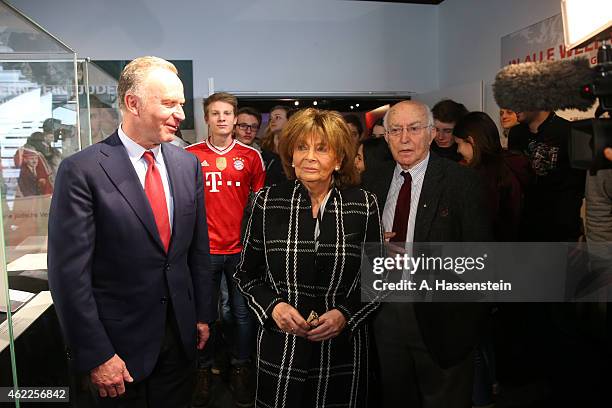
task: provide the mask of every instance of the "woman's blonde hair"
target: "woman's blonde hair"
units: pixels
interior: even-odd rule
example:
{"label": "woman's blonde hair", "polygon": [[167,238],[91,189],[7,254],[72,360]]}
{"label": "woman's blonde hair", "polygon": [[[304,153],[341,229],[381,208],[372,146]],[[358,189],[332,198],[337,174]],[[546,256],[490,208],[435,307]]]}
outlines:
{"label": "woman's blonde hair", "polygon": [[354,158],[356,154],[357,146],[344,119],[338,112],[308,108],[299,111],[292,115],[281,133],[278,149],[285,173],[289,179],[295,179],[296,177],[292,163],[295,146],[304,139],[314,134],[319,135],[337,157],[340,163],[339,169],[333,173],[336,187],[342,188],[357,185],[359,181],[359,174],[354,164]]}
{"label": "woman's blonde hair", "polygon": [[270,128],[270,122],[268,122],[264,131],[264,135],[261,140],[260,147],[261,145],[262,150],[267,150],[276,153],[276,151],[274,143],[274,132],[273,134]]}

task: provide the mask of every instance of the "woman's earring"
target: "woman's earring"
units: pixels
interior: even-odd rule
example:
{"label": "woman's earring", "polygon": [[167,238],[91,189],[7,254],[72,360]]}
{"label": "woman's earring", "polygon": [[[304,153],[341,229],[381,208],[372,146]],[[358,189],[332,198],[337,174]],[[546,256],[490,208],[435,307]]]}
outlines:
{"label": "woman's earring", "polygon": [[292,162],[291,167],[295,167],[295,164],[293,163]]}
{"label": "woman's earring", "polygon": [[335,169],[335,171],[339,171],[340,167],[338,166],[336,166]]}

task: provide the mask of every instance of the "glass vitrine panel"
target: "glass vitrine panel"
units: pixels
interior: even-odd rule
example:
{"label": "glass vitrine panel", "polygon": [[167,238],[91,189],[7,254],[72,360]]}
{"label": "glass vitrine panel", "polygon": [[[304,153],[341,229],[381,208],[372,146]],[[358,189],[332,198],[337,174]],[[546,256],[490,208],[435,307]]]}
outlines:
{"label": "glass vitrine panel", "polygon": [[0,387],[57,385],[57,362],[53,363],[48,347],[53,344],[60,359],[65,360],[48,290],[46,261],[49,208],[57,172],[61,160],[80,149],[79,90],[77,86],[77,62],[75,53],[45,30],[8,4],[0,1],[0,209],[1,213],[0,244]]}

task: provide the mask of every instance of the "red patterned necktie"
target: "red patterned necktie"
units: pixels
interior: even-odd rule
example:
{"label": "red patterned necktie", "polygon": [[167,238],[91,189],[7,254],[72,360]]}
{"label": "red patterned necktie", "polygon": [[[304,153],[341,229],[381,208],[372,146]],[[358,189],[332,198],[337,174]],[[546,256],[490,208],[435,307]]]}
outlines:
{"label": "red patterned necktie", "polygon": [[406,236],[409,216],[411,197],[411,183],[412,179],[410,174],[407,170],[400,173],[405,178],[397,198],[393,223],[392,231],[396,233],[394,237],[389,240],[393,242],[406,242]]}
{"label": "red patterned necktie", "polygon": [[160,237],[167,253],[171,234],[166,198],[159,170],[156,168],[154,155],[151,151],[147,151],[142,155],[146,161],[148,166],[145,178],[145,192],[151,206],[157,226]]}

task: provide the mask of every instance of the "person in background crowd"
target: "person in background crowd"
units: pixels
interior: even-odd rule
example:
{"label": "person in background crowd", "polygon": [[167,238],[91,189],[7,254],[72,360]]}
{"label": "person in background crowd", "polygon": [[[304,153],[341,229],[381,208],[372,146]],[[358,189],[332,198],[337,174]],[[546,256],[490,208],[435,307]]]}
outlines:
{"label": "person in background crowd", "polygon": [[350,114],[343,116],[348,126],[355,141],[358,141],[362,139],[363,131],[363,126],[358,116],[354,114]]}
{"label": "person in background crowd", "polygon": [[538,242],[576,242],[583,233],[582,219],[580,213],[585,186],[585,171],[571,168],[569,158],[568,145],[571,127],[570,122],[558,116],[553,112],[541,111],[516,112],[520,124],[511,128],[508,140],[509,149],[521,151],[527,155],[535,177],[533,182],[526,191],[525,200],[525,214],[522,240]]}
{"label": "person in background crowd", "polygon": [[[430,146],[435,136],[433,129],[434,120],[428,107],[420,102],[412,100],[398,103],[389,110],[385,123],[386,137],[394,159],[366,169],[363,175],[362,187],[375,193],[383,209],[382,220],[386,239],[401,244],[427,242],[488,242],[491,237],[483,190],[480,179],[474,171],[430,152]],[[478,304],[464,303],[390,303],[383,303],[374,319],[373,328],[378,354],[382,392],[382,407],[432,408],[471,407],[473,372],[473,349],[479,341],[479,334],[486,320],[487,309]]]}
{"label": "person in background crowd", "polygon": [[292,111],[289,107],[281,105],[276,105],[270,111],[270,117],[269,119],[267,133],[262,141],[262,150],[277,152],[280,135],[290,116]]}
{"label": "person in background crowd", "polygon": [[471,112],[456,123],[453,132],[458,149],[463,158],[462,163],[477,170],[483,180],[484,184],[491,223],[495,240],[503,242],[516,242],[519,238],[519,228],[522,218],[524,192],[530,181],[530,172],[529,163],[526,156],[518,152],[504,151],[501,146],[496,125],[486,113],[480,112]]}
{"label": "person in background crowd", "polygon": [[[522,216],[524,191],[529,182],[530,176],[529,162],[523,154],[502,149],[497,126],[487,114],[482,112],[471,112],[459,120],[455,125],[453,132],[459,153],[463,156],[462,163],[478,172],[484,184],[489,217],[495,241],[514,242],[518,240]],[[475,351],[475,373],[473,391],[473,405],[477,407],[487,406],[493,403],[495,395],[499,392],[496,369],[496,354],[494,350],[493,331],[489,326],[483,339]],[[492,312],[492,319],[498,317]]]}
{"label": "person in background crowd", "polygon": [[364,144],[365,140],[361,140],[359,144],[357,152],[355,156],[355,166],[360,175],[365,169],[364,154]]}
{"label": "person in background crowd", "polygon": [[[523,224],[521,228],[521,241],[534,242],[579,242],[584,232],[581,211],[585,190],[586,171],[571,168],[568,149],[572,124],[551,111],[526,111],[517,113],[519,124],[511,128],[508,139],[508,148],[522,151],[527,155],[534,178],[526,190]],[[584,371],[582,353],[569,353],[562,359],[556,358],[570,348],[579,351],[588,350],[590,340],[580,333],[582,318],[579,308],[569,303],[524,304],[521,315],[522,319],[514,326],[529,329],[516,338],[507,337],[512,344],[528,341],[528,347],[523,348],[523,355],[513,355],[512,363],[521,364],[520,369],[542,374],[542,381],[546,381],[553,395],[561,395],[577,381],[592,377],[587,373],[575,374]],[[568,406],[580,404],[573,400]],[[560,269],[560,277],[566,272]]]}
{"label": "person in background crowd", "polygon": [[253,108],[249,107],[244,107],[239,109],[236,116],[237,120],[235,128],[235,136],[237,140],[246,145],[252,147],[261,152],[261,148],[256,141],[256,136],[261,124],[261,114]]}
{"label": "person in background crowd", "polygon": [[[596,277],[598,286],[597,295],[599,302],[589,304],[595,312],[590,315],[595,327],[605,328],[597,334],[597,341],[601,344],[607,345],[608,356],[612,355],[612,313],[610,309],[610,302],[612,298],[612,286],[609,281],[612,274],[612,215],[612,169],[601,169],[595,173],[587,173],[585,198],[586,206],[586,220],[585,224],[587,244],[590,257],[590,267],[591,275]],[[588,369],[579,371],[581,375],[585,371],[590,373],[582,382],[591,385],[596,384],[600,394],[608,396],[606,384],[609,379],[608,364],[599,364],[600,370]],[[582,362],[587,366],[591,365],[593,361],[600,361],[600,348],[591,347],[588,355],[581,358]],[[607,306],[607,314],[603,317],[601,310]]]}
{"label": "person in background crowd", "polygon": [[[260,127],[261,121],[261,114],[255,109],[251,107],[244,107],[237,110],[236,123],[234,130],[234,137],[240,142],[261,152],[261,149],[256,140],[256,136]],[[222,318],[221,335],[216,337],[218,340],[223,339],[224,345],[228,345],[232,343],[231,334],[231,328],[234,324],[234,320],[231,311],[231,306],[227,279],[225,274],[222,274],[220,285],[220,313]],[[221,345],[216,349],[215,360],[211,370],[213,374],[221,374],[223,377],[225,369],[229,364],[229,360],[226,353],[220,353]],[[250,213],[254,195],[251,191],[247,204],[245,207],[241,225],[241,235],[243,236]]]}
{"label": "person in background crowd", "polygon": [[380,118],[375,122],[370,131],[370,138],[376,139],[380,138],[384,138],[385,134],[385,131],[383,122],[383,118]]}
{"label": "person in background crowd", "polygon": [[279,184],[288,180],[284,172],[280,157],[278,154],[278,145],[281,133],[293,111],[287,106],[277,105],[270,110],[270,118],[266,132],[261,144],[262,152],[262,157],[266,166],[266,185],[269,186]]}
{"label": "person in background crowd", "polygon": [[458,162],[463,158],[457,151],[457,145],[455,144],[452,132],[456,122],[469,112],[464,105],[449,99],[445,99],[435,104],[432,110],[434,121],[435,137],[434,142],[431,146],[431,151],[435,153],[439,156],[445,158]]}
{"label": "person in background crowd", "polygon": [[360,172],[365,171],[368,167],[375,166],[385,161],[392,161],[393,157],[384,138],[382,139],[367,139],[360,141],[358,151],[358,156],[361,163],[357,164],[360,166]]}
{"label": "person in background crowd", "polygon": [[379,118],[371,128],[369,137],[365,139],[360,140],[358,151],[356,158],[356,164],[361,174],[367,167],[368,163],[371,165],[387,160],[393,160],[392,156],[385,139],[384,118]]}
{"label": "person in background crowd", "polygon": [[[593,255],[591,263],[592,265],[592,270],[596,271],[600,276],[609,276],[612,271],[612,247],[609,242],[612,242],[612,169],[601,169],[594,173],[592,172],[587,173],[585,198],[586,204],[586,236],[589,247],[589,252]],[[612,286],[607,285],[607,300],[612,300]],[[610,329],[612,329],[612,319],[610,319]]]}
{"label": "person in background crowd", "polygon": [[[209,129],[209,138],[205,141],[191,145],[186,150],[198,158],[204,175],[207,217],[199,221],[207,224],[210,240],[211,263],[215,293],[218,294],[222,273],[226,276],[228,287],[233,324],[232,339],[232,350],[230,386],[233,392],[235,401],[239,406],[250,406],[253,402],[253,389],[250,360],[254,339],[254,323],[244,299],[231,278],[242,250],[241,229],[242,217],[251,192],[256,192],[264,186],[265,172],[263,160],[257,150],[241,143],[232,137],[236,121],[237,99],[231,94],[221,92],[210,95],[204,102],[205,119]],[[215,353],[213,341],[209,343],[199,358],[198,381],[192,404],[200,407],[207,405],[211,398],[210,389],[211,372]]]}
{"label": "person in background crowd", "polygon": [[190,145],[183,138],[180,129],[177,129],[176,134],[175,132],[175,137],[170,143],[178,147],[184,148]]}
{"label": "person in background crowd", "polygon": [[309,108],[292,115],[283,133],[279,148],[285,171],[293,181],[263,189],[256,197],[246,236],[241,260],[234,276],[259,322],[256,406],[272,407],[310,407],[365,406],[367,399],[368,336],[367,323],[369,315],[378,305],[373,301],[362,302],[360,284],[361,242],[382,243],[378,205],[372,194],[355,187],[358,182],[358,174],[354,165],[355,142],[340,113]]}
{"label": "person in background crowd", "polygon": [[[222,273],[220,285],[220,301],[219,303],[221,318],[220,334],[215,338],[218,340],[215,355],[215,360],[211,370],[213,374],[225,376],[225,370],[230,364],[230,360],[226,353],[221,352],[222,348],[232,343],[231,336],[231,329],[234,324],[231,308],[227,278],[225,274]],[[260,127],[261,121],[261,114],[255,109],[251,107],[245,107],[238,109],[236,116],[236,124],[234,128],[234,137],[240,142],[257,150],[261,153],[261,149],[256,140],[256,136]],[[253,193],[251,192],[242,217],[241,230],[243,235],[252,202]]]}
{"label": "person in background crowd", "polygon": [[503,148],[506,149],[508,148],[508,135],[511,128],[519,123],[515,112],[509,109],[505,109],[501,108],[499,113],[500,119],[500,123],[503,130],[502,134],[501,143]]}
{"label": "person in background crowd", "polygon": [[93,406],[114,407],[189,408],[194,383],[196,348],[202,348],[209,337],[209,326],[216,318],[206,223],[202,174],[196,157],[168,143],[185,117],[183,87],[174,65],[158,57],[140,57],[127,64],[119,77],[118,90],[123,121],[117,131],[104,140],[64,159],[59,169],[49,215],[48,277],[50,290],[75,370],[87,374],[88,383],[97,396]]}
{"label": "person in background crowd", "polygon": [[392,156],[385,138],[380,136],[382,131],[384,137],[384,118],[380,118],[375,123],[372,128],[371,136],[364,141],[362,151],[362,156],[364,167],[365,168],[384,161],[393,160],[393,156]]}

